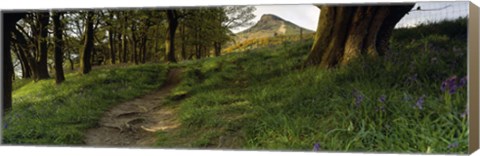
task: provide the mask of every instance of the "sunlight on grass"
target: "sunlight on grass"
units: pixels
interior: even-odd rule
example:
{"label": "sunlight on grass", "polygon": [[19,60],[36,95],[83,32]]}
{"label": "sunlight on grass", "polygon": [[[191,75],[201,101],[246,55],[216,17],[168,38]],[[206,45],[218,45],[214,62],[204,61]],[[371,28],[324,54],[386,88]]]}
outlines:
{"label": "sunlight on grass", "polygon": [[[323,151],[336,151],[438,153],[466,153],[468,148],[468,129],[465,111],[466,107],[467,90],[463,79],[466,75],[466,43],[450,34],[442,34],[431,32],[431,35],[425,35],[417,43],[394,33],[391,53],[378,59],[359,58],[348,66],[335,70],[322,70],[312,67],[302,70],[298,69],[308,52],[312,41],[288,43],[280,46],[260,48],[243,53],[234,53],[220,57],[179,64],[186,68],[183,81],[177,89],[189,96],[179,103],[180,110],[179,114],[183,126],[181,131],[171,134],[159,133],[158,146],[167,147],[222,148],[264,150],[295,150],[310,151],[317,142]],[[451,81],[450,89],[442,85],[446,81]],[[462,24],[462,20],[453,22]],[[451,79],[456,74],[456,80]]]}
{"label": "sunlight on grass", "polygon": [[30,82],[13,91],[13,111],[8,113],[4,121],[3,138],[4,143],[9,144],[77,144],[83,144],[83,134],[86,129],[95,126],[98,120],[106,109],[123,101],[131,99],[144,94],[162,85],[166,77],[166,67],[162,65],[150,64],[114,69],[104,69],[94,70],[86,76],[75,73],[66,74],[66,81],[60,85],[56,85],[53,79],[39,81],[38,83]]}

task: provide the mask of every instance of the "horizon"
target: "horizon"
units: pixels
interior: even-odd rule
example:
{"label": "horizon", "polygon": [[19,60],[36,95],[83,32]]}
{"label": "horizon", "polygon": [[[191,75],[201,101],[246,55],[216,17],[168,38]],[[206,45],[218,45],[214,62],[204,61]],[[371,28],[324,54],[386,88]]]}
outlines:
{"label": "horizon", "polygon": [[[419,2],[415,4],[414,8],[421,7],[424,11],[413,11],[405,16],[397,25],[397,27],[408,27],[415,26],[421,23],[432,21],[439,21],[445,19],[454,19],[459,17],[468,16],[468,2],[462,1],[448,1],[446,2]],[[271,14],[281,18],[294,24],[301,27],[314,31],[316,31],[320,14],[320,9],[312,4],[311,5],[299,4],[297,5],[253,5],[257,9],[253,12],[256,16],[251,22],[257,23],[263,15],[267,14]],[[235,34],[245,30],[251,27],[256,24],[252,24],[254,25],[233,29],[229,29]]]}

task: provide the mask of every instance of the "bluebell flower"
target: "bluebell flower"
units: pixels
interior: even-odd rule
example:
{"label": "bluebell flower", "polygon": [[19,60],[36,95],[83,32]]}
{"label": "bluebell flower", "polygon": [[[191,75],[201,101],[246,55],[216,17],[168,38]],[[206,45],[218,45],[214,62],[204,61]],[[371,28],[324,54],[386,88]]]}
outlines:
{"label": "bluebell flower", "polygon": [[387,96],[383,95],[379,97],[379,101],[382,103],[384,103],[386,101],[386,97]]}
{"label": "bluebell flower", "polygon": [[458,147],[459,145],[458,141],[456,141],[454,142],[450,144],[449,144],[447,148],[449,148],[449,149]]}
{"label": "bluebell flower", "polygon": [[442,82],[442,83],[440,88],[444,93],[448,88],[449,94],[454,94],[457,90],[459,87],[463,87],[467,82],[467,78],[466,76],[459,80],[458,84],[457,82],[458,80],[457,76],[453,76]]}
{"label": "bluebell flower", "polygon": [[447,84],[445,81],[443,82],[442,83],[440,88],[442,92],[444,92],[446,88]]}
{"label": "bluebell flower", "polygon": [[456,84],[454,84],[450,86],[449,89],[449,94],[454,94],[456,91],[458,87]]}
{"label": "bluebell flower", "polygon": [[313,151],[318,152],[316,151],[320,151],[320,144],[319,143],[315,143],[313,147]]}
{"label": "bluebell flower", "polygon": [[466,76],[461,79],[460,80],[458,86],[461,87],[465,86],[467,83],[467,76]]}
{"label": "bluebell flower", "polygon": [[416,105],[416,107],[420,109],[421,111],[423,108],[423,104],[425,99],[425,95],[423,95],[417,100]]}
{"label": "bluebell flower", "polygon": [[380,111],[385,112],[385,107],[383,106],[379,106],[381,107],[376,107],[376,112]]}
{"label": "bluebell flower", "polygon": [[411,78],[412,81],[416,81],[418,76],[417,72],[416,74],[414,74]]}
{"label": "bluebell flower", "polygon": [[355,106],[358,107],[359,107],[361,103],[363,100],[364,96],[358,93],[354,96],[356,96],[355,99]]}

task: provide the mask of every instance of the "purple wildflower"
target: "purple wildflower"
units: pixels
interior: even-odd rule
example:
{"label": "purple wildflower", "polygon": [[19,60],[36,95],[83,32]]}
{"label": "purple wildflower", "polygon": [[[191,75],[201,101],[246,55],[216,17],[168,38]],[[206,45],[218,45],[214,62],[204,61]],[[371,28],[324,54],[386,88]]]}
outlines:
{"label": "purple wildflower", "polygon": [[449,148],[449,149],[458,147],[459,145],[458,141],[456,141],[454,142],[450,144],[449,144],[447,148]]}
{"label": "purple wildflower", "polygon": [[444,93],[448,88],[449,94],[454,94],[457,90],[460,87],[464,86],[466,84],[466,80],[467,82],[466,75],[464,78],[460,79],[458,83],[457,84],[458,79],[457,76],[453,76],[447,79],[448,80],[443,81],[441,86],[440,88]]}
{"label": "purple wildflower", "polygon": [[376,107],[376,112],[380,111],[385,112],[385,107],[383,106],[379,106],[381,107]]}
{"label": "purple wildflower", "polygon": [[5,129],[9,128],[8,127],[8,123],[5,123],[3,127]]}
{"label": "purple wildflower", "polygon": [[444,92],[446,88],[447,84],[445,81],[443,82],[442,83],[440,88],[442,92]]}
{"label": "purple wildflower", "polygon": [[356,96],[355,99],[355,106],[360,107],[360,103],[362,103],[363,97],[363,95],[357,94],[358,95],[354,95]]}
{"label": "purple wildflower", "polygon": [[313,149],[313,151],[318,152],[316,151],[320,151],[320,144],[319,143],[315,143]]}
{"label": "purple wildflower", "polygon": [[416,74],[415,74],[410,78],[412,81],[416,81],[418,76],[417,72]]}
{"label": "purple wildflower", "polygon": [[467,84],[467,76],[466,76],[461,79],[460,80],[458,86],[461,87]]}
{"label": "purple wildflower", "polygon": [[421,111],[423,108],[423,104],[425,99],[425,95],[423,95],[417,100],[416,105],[416,107],[420,109]]}
{"label": "purple wildflower", "polygon": [[382,103],[384,103],[386,101],[386,97],[387,96],[383,95],[379,97],[379,101]]}
{"label": "purple wildflower", "polygon": [[454,94],[456,91],[458,86],[455,84],[451,84],[453,85],[449,86],[449,94]]}

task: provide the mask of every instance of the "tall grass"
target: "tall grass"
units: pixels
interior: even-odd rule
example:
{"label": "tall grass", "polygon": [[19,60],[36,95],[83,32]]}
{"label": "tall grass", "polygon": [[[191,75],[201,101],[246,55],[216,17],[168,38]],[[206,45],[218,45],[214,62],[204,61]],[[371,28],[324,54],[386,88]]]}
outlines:
{"label": "tall grass", "polygon": [[22,80],[14,83],[23,83],[23,86],[19,87],[13,91],[13,110],[7,114],[2,123],[3,143],[8,144],[19,144],[70,145],[74,145],[83,144],[83,136],[86,129],[95,126],[104,111],[115,104],[137,97],[159,87],[165,80],[167,68],[163,65],[148,64],[123,68],[110,68],[94,70],[87,75],[82,76],[77,73],[71,73],[66,75],[66,81],[60,85],[56,85],[53,79],[36,82],[29,81],[26,85]]}
{"label": "tall grass", "polygon": [[287,45],[270,48],[261,48],[242,53],[233,54],[210,59],[190,62],[180,65],[185,67],[184,79],[176,91],[189,95],[179,103],[179,116],[183,126],[179,131],[172,133],[159,133],[158,146],[167,147],[219,148],[266,150],[295,150],[308,151],[312,149],[314,144],[318,143],[321,150],[328,151],[394,152],[427,153],[466,153],[468,146],[468,130],[466,114],[467,92],[465,84],[466,68],[466,42],[457,42],[457,38],[447,35],[431,34],[420,38],[418,42],[407,41],[394,37],[398,42],[392,44],[391,51],[386,55],[376,59],[360,58],[354,61],[350,65],[337,69],[325,70],[314,67],[298,70],[307,55],[312,41],[287,43]]}

